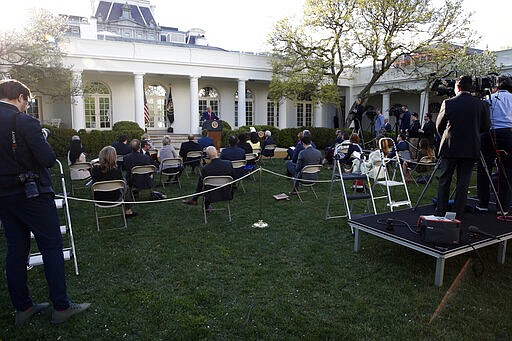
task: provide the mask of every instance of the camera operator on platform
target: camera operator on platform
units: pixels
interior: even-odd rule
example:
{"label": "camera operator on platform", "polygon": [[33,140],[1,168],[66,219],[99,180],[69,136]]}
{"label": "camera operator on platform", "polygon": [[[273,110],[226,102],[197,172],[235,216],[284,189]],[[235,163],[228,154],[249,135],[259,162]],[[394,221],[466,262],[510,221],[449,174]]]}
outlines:
{"label": "camera operator on platform", "polygon": [[[491,95],[491,105],[490,112],[491,128],[490,132],[484,132],[481,136],[482,152],[490,175],[492,170],[496,157],[498,157],[498,187],[497,189],[499,200],[506,215],[511,203],[511,191],[510,184],[512,180],[512,79],[508,77],[500,77],[498,81],[498,90]],[[477,187],[479,202],[476,209],[479,211],[487,211],[490,195],[489,179],[481,162],[479,162],[478,166]],[[496,210],[501,211],[500,206]],[[498,215],[503,214],[498,211]]]}
{"label": "camera operator on platform", "polygon": [[450,187],[453,174],[457,169],[457,179],[454,206],[451,210],[456,213],[456,219],[462,219],[465,206],[467,193],[473,166],[480,156],[480,134],[489,130],[490,123],[489,118],[489,105],[484,101],[472,96],[470,92],[472,88],[472,78],[468,76],[461,76],[455,84],[455,97],[443,101],[436,123],[438,132],[442,136],[440,145],[441,169],[439,180],[436,215],[443,217],[448,210],[448,204],[450,193]]}
{"label": "camera operator on platform", "polygon": [[54,199],[54,193],[49,168],[55,164],[56,156],[42,132],[39,121],[25,113],[29,106],[30,90],[21,82],[10,79],[0,80],[0,218],[4,226],[4,232],[7,242],[6,271],[8,289],[15,311],[15,324],[20,325],[30,320],[32,316],[49,307],[48,303],[35,304],[30,297],[27,282],[27,262],[30,250],[30,232],[32,232],[42,255],[45,275],[49,288],[49,295],[53,305],[53,323],[62,323],[70,317],[87,309],[91,304],[79,304],[71,303],[67,295],[63,249],[59,218]]}

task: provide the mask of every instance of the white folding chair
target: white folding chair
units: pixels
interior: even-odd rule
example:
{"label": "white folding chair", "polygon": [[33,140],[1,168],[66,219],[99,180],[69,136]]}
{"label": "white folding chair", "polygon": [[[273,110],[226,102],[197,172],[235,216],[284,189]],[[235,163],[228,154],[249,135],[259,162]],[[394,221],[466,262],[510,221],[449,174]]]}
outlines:
{"label": "white folding chair", "polygon": [[[319,164],[314,165],[308,165],[303,167],[301,171],[301,178],[302,180],[298,180],[301,187],[309,187],[313,193],[316,199],[318,199],[318,195],[314,189],[314,185],[315,185],[318,178],[318,174],[319,174],[323,166]],[[300,191],[296,191],[297,195],[302,203],[304,202],[300,195]]]}
{"label": "white folding chair", "polygon": [[[115,200],[110,203],[100,203],[93,199],[94,210],[97,228],[98,232],[100,231],[100,225],[99,223],[100,219],[119,216],[122,216],[123,220],[123,225],[119,228],[127,228],[127,224],[125,212],[124,207],[124,196],[127,189],[124,180],[110,180],[108,181],[104,181],[93,183],[92,187],[93,197],[94,198],[94,194],[100,192],[110,192],[114,193],[118,192],[117,200]],[[98,211],[100,209],[110,209],[116,207],[120,207],[122,212],[120,214],[116,214],[101,216],[99,216]]]}
{"label": "white folding chair", "polygon": [[[261,153],[261,158],[262,162],[264,159],[269,159],[271,163],[273,163],[272,160],[274,156],[275,152],[276,146],[275,144],[269,144],[264,147],[264,152]],[[267,156],[263,154],[267,154],[269,156]]]}
{"label": "white folding chair", "polygon": [[[246,160],[235,160],[233,161],[232,162],[232,166],[235,172],[236,175],[238,171],[243,176],[245,172],[245,169],[247,162]],[[243,180],[242,179],[238,179],[236,183],[239,183],[242,188],[244,193],[246,193],[246,191],[243,184]]]}
{"label": "white folding chair", "polygon": [[203,157],[203,152],[201,151],[189,151],[186,156],[186,164],[184,165],[187,177],[189,176],[189,171],[188,173],[187,166],[188,166],[192,168],[191,164],[190,166],[191,161],[199,161],[197,167],[200,167],[201,160]]}
{"label": "white folding chair", "polygon": [[[208,192],[203,195],[203,212],[204,216],[205,224],[207,223],[207,210],[209,212],[219,210],[223,210],[218,208],[214,209],[206,207],[206,200],[208,197],[208,201],[212,203],[214,202],[227,201],[227,207],[229,222],[231,222],[230,202],[233,196],[232,195],[231,187],[232,186],[228,185],[226,190],[220,194],[218,191],[223,189],[219,188],[217,190]],[[233,178],[230,176],[208,176],[203,179],[203,190],[206,190],[223,186],[233,181]],[[218,197],[214,196],[218,194]]]}
{"label": "white folding chair", "polygon": [[[164,189],[167,182],[168,184],[177,183],[181,189],[180,175],[183,169],[183,164],[181,158],[168,158],[161,161],[160,181]],[[164,176],[169,178],[174,177],[174,181],[171,180],[165,181]]]}
{"label": "white folding chair", "polygon": [[130,191],[133,201],[135,201],[134,191],[144,190],[146,189],[150,189],[153,187],[152,178],[149,182],[148,180],[148,185],[143,187],[139,187],[133,186],[133,185],[135,181],[136,177],[146,177],[144,176],[151,177],[156,171],[156,167],[153,165],[140,165],[138,166],[134,166],[131,170],[131,186]]}
{"label": "white folding chair", "polygon": [[69,165],[70,180],[71,188],[71,192],[74,196],[74,189],[87,188],[86,184],[91,178],[90,172],[92,167],[90,163],[84,162],[79,162]]}

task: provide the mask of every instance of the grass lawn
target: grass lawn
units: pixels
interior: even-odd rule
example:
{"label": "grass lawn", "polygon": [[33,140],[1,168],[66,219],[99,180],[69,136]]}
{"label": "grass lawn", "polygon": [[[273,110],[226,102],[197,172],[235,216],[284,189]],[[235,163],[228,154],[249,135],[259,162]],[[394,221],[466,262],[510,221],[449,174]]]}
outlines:
{"label": "grass lawn", "polygon": [[[480,250],[485,272],[479,277],[469,270],[460,287],[434,321],[428,321],[470,254],[451,258],[446,261],[444,284],[440,289],[434,286],[435,259],[363,233],[360,253],[353,253],[353,238],[345,219],[325,220],[329,183],[322,183],[315,186],[320,199],[316,201],[311,192],[304,193],[304,205],[295,196],[289,201],[275,201],[271,195],[291,191],[291,181],[263,171],[261,189],[263,220],[270,225],[265,230],[251,227],[260,217],[260,194],[259,177],[245,181],[246,195],[238,188],[232,206],[233,221],[228,223],[225,211],[209,214],[208,224],[204,224],[201,208],[182,205],[181,200],[133,206],[140,216],[128,220],[128,230],[96,230],[92,204],[74,201],[70,204],[80,275],[75,275],[72,261],[66,262],[68,293],[75,302],[92,302],[90,310],[59,326],[50,325],[51,313],[34,317],[30,323],[20,328],[14,327],[14,315],[4,277],[0,282],[0,340],[101,340],[236,339],[361,339],[512,340],[512,278],[511,251],[507,251],[507,262],[503,265],[497,264],[497,245]],[[47,288],[42,266],[29,270],[30,291],[35,301],[47,301]],[[156,189],[173,198],[194,192],[197,177],[183,174],[181,191],[176,185]],[[274,160],[272,164],[266,163],[265,168],[284,174],[283,160]],[[435,194],[438,185],[434,181],[423,201],[426,205]],[[422,188],[413,184],[408,187],[416,199]],[[343,206],[338,192],[333,198],[337,210]],[[4,241],[0,245],[0,257],[5,258],[6,246]],[[330,179],[331,171],[323,169],[321,179]],[[91,197],[87,190],[79,193],[81,197]],[[386,207],[381,201],[377,210],[384,212]],[[3,260],[0,267],[6,273]]]}

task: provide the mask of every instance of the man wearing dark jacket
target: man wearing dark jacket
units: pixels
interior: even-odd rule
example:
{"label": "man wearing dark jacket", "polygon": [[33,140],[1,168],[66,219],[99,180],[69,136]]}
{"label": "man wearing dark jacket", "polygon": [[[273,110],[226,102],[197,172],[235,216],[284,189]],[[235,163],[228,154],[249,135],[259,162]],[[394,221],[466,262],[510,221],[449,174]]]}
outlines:
{"label": "man wearing dark jacket", "polygon": [[480,155],[480,134],[490,129],[489,107],[487,103],[471,95],[472,83],[472,78],[468,76],[463,76],[456,81],[455,90],[456,96],[443,102],[437,119],[437,130],[442,137],[440,145],[441,173],[439,178],[437,215],[444,216],[448,208],[451,181],[454,171],[457,170],[457,180],[454,205],[453,210],[456,214],[456,219],[461,219],[463,215],[469,183],[473,166]]}
{"label": "man wearing dark jacket", "polygon": [[193,151],[202,151],[202,149],[200,145],[195,141],[195,137],[193,134],[189,134],[188,137],[188,141],[182,143],[179,150],[179,154],[182,158],[185,166],[189,166],[192,168],[192,172],[196,171],[195,170],[195,167],[199,166],[201,158],[202,157],[194,158],[187,158],[187,156],[188,152]]}
{"label": "man wearing dark jacket", "polygon": [[147,175],[135,177],[132,176],[131,171],[133,167],[143,165],[152,165],[151,160],[149,156],[145,155],[140,152],[141,147],[141,143],[139,139],[134,139],[130,142],[130,146],[132,151],[130,154],[125,155],[123,168],[126,172],[126,176],[127,182],[129,186],[142,189],[151,188],[153,183],[152,182],[152,178],[149,174]]}
{"label": "man wearing dark jacket", "polygon": [[[203,192],[203,179],[209,176],[220,176],[222,175],[231,176],[234,180],[235,176],[231,161],[221,160],[218,156],[218,152],[214,146],[210,146],[206,148],[207,157],[210,159],[210,163],[205,165],[202,169],[196,187],[196,193]],[[210,208],[210,199],[213,201],[218,198],[226,199],[227,198],[232,198],[232,186],[226,186],[214,191],[206,198],[205,207]],[[188,200],[183,200],[183,203],[189,205],[197,205],[199,195],[197,194]]]}
{"label": "man wearing dark jacket", "polygon": [[55,203],[51,176],[48,168],[56,163],[56,155],[43,135],[39,121],[24,113],[29,106],[30,90],[19,81],[8,79],[0,81],[0,218],[4,226],[4,232],[7,242],[6,270],[8,288],[12,303],[16,311],[15,324],[20,325],[30,320],[32,316],[49,307],[48,303],[35,304],[29,295],[27,280],[27,261],[30,250],[30,233],[33,233],[44,261],[44,268],[49,288],[49,294],[54,307],[52,323],[62,323],[72,316],[89,308],[90,303],[78,304],[70,302],[67,294],[62,246],[63,246],[58,215]]}

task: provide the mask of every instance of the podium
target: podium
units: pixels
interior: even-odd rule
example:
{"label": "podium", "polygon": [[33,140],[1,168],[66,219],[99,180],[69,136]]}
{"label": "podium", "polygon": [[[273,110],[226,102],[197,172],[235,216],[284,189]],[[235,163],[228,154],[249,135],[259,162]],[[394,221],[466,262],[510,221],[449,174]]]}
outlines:
{"label": "podium", "polygon": [[217,150],[220,150],[222,142],[222,121],[220,120],[205,120],[202,124],[202,129],[206,129],[208,132],[208,136],[213,139],[214,143],[215,146]]}

